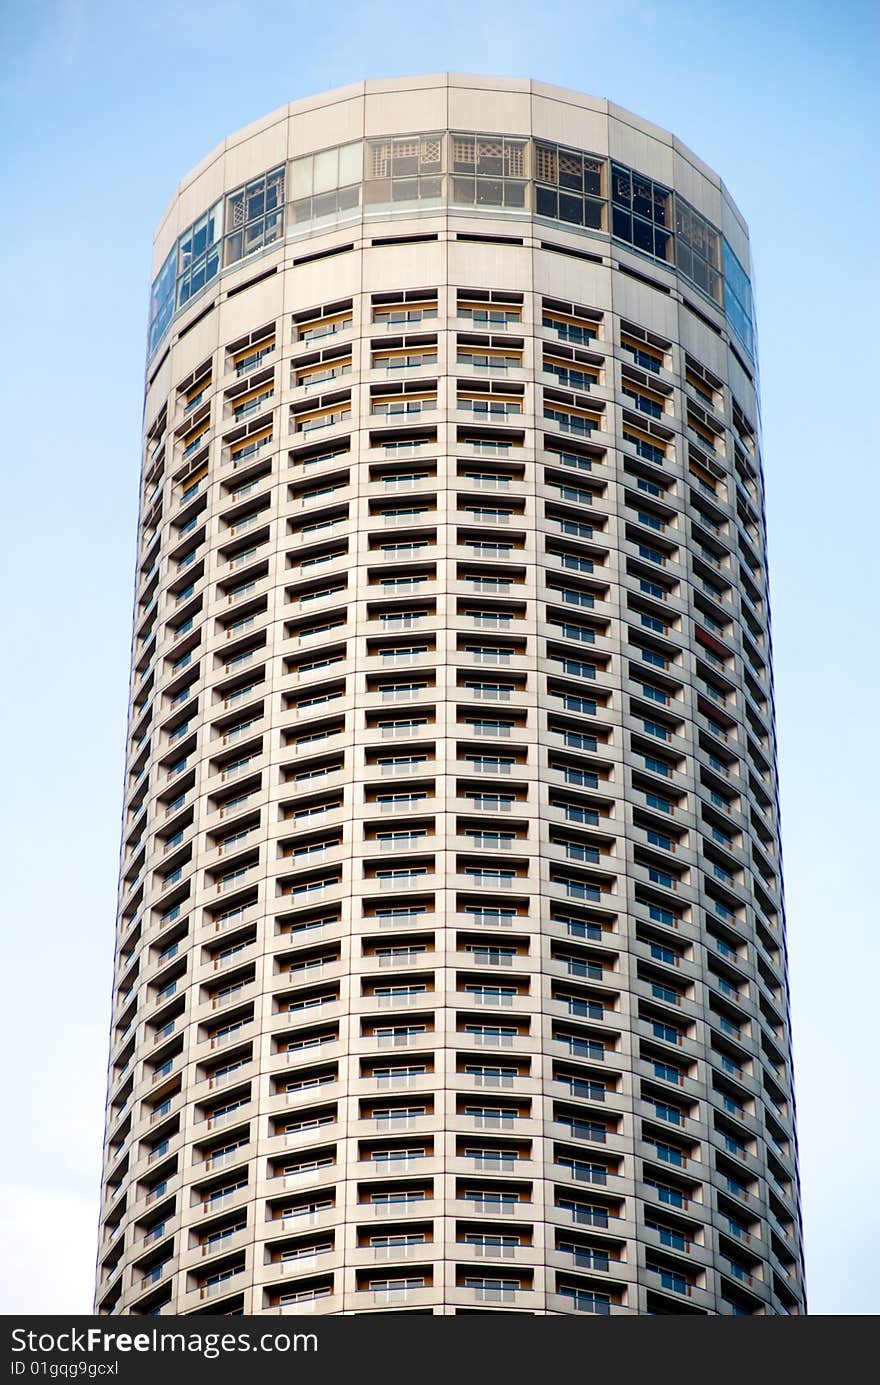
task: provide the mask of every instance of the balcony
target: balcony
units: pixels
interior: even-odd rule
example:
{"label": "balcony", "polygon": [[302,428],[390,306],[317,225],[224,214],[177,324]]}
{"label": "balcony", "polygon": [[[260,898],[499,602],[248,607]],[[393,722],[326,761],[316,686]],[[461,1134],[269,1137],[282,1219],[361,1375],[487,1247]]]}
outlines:
{"label": "balcony", "polygon": [[262,439],[256,440],[243,447],[231,452],[230,457],[234,468],[244,465],[248,461],[259,453],[263,447],[269,444],[273,441],[272,436]]}
{"label": "balcony", "polygon": [[393,814],[412,811],[416,804],[424,806],[427,796],[423,794],[413,796],[405,795],[395,798],[382,798],[377,800],[380,814]]}
{"label": "balcony", "polygon": [[512,967],[514,962],[514,954],[490,949],[481,949],[474,945],[470,950],[475,964],[481,966],[487,965]]}
{"label": "balcony", "polygon": [[412,1046],[417,1044],[430,1043],[429,1031],[423,1028],[410,1030],[402,1030],[389,1033],[374,1031],[371,1037],[375,1038],[379,1047],[384,1048],[396,1048]]}
{"label": "balcony", "polygon": [[401,832],[395,834],[391,837],[379,837],[378,842],[380,852],[387,852],[410,849],[415,849],[426,844],[427,838],[426,834],[422,832],[411,833]]}
{"label": "balcony", "polygon": [[380,1008],[393,1009],[414,1007],[419,1005],[431,994],[425,986],[413,991],[402,989],[397,989],[384,993],[377,991],[373,992],[374,999]]}
{"label": "balcony", "polygon": [[405,775],[419,773],[424,773],[429,763],[426,757],[417,758],[395,761],[379,761],[380,775],[385,776]]}
{"label": "balcony", "polygon": [[471,1297],[478,1303],[513,1304],[516,1300],[518,1286],[496,1284],[474,1284],[467,1281],[463,1287],[467,1297]]}
{"label": "balcony", "polygon": [[377,1075],[375,1079],[378,1089],[389,1089],[404,1090],[424,1086],[425,1082],[430,1080],[429,1075],[424,1073],[391,1073]]}
{"label": "balcony", "polygon": [[611,1302],[609,1296],[587,1292],[581,1292],[563,1288],[557,1296],[564,1306],[562,1311],[603,1315],[609,1315],[611,1311]]}
{"label": "balcony", "polygon": [[215,1297],[234,1290],[235,1286],[231,1281],[244,1273],[244,1266],[243,1268],[225,1274],[221,1279],[199,1285],[199,1296],[203,1299]]}
{"label": "balcony", "polygon": [[202,446],[206,446],[208,439],[207,434],[208,430],[206,430],[186,445],[182,453],[182,458],[187,459],[194,455]]}
{"label": "balcony", "polygon": [[430,1249],[430,1243],[422,1239],[412,1242],[396,1239],[387,1245],[381,1244],[372,1244],[371,1248],[374,1260],[396,1260],[400,1258],[414,1258],[423,1257]]}
{"label": "balcony", "polygon": [[425,1285],[422,1279],[413,1280],[411,1284],[389,1285],[379,1288],[363,1291],[371,1294],[373,1303],[385,1306],[411,1302],[414,1298],[423,1299]]}
{"label": "balcony", "polygon": [[424,965],[428,956],[426,948],[400,948],[386,953],[375,953],[380,967],[397,968],[419,964]]}
{"label": "balcony", "polygon": [[479,685],[478,684],[465,685],[466,694],[474,700],[503,701],[510,701],[512,694],[511,688],[490,684]]}
{"label": "balcony", "polygon": [[208,1171],[215,1171],[240,1161],[244,1156],[242,1152],[246,1145],[242,1144],[232,1149],[219,1152],[208,1156],[203,1163],[203,1170]]}
{"label": "balcony", "polygon": [[251,372],[258,367],[269,354],[273,353],[275,348],[273,344],[259,350],[244,358],[235,365],[235,373],[237,377],[241,377]]}

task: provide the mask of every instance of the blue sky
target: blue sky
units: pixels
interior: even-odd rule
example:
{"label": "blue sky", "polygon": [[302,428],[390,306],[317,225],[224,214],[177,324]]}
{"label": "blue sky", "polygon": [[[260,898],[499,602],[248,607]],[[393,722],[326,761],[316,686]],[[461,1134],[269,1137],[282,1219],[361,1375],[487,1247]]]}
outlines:
{"label": "blue sky", "polygon": [[750,224],[757,285],[794,1032],[810,1307],[814,1313],[876,1313],[879,1307],[875,1018],[880,920],[870,864],[880,833],[875,695],[878,678],[877,439],[877,101],[880,10],[867,0],[729,2],[455,0],[436,6],[338,0],[328,32],[325,7],[296,0],[155,0],[142,6],[99,0],[0,0],[0,49],[6,57],[0,116],[4,195],[0,372],[6,396],[0,551],[5,678],[0,682],[3,953],[0,1014],[25,1037],[3,1046],[5,1107],[17,1134],[2,1154],[3,1221],[9,1238],[0,1285],[2,1311],[90,1311],[118,852],[136,521],[144,342],[152,230],[181,176],[227,134],[289,100],[361,78],[443,70],[534,77],[609,98],[672,130],[722,175]]}

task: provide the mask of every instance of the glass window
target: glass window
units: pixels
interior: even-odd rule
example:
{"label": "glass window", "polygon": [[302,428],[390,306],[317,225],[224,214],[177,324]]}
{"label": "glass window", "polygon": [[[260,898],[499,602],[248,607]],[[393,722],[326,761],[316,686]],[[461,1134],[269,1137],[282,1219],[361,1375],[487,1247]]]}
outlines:
{"label": "glass window", "polygon": [[[602,177],[605,161],[590,155],[536,140],[534,148],[535,177],[536,181],[535,206],[537,214],[592,229],[603,229]],[[556,185],[550,188],[541,184]]]}
{"label": "glass window", "polygon": [[726,240],[723,244],[725,287],[725,307],[727,319],[742,344],[753,359],[755,354],[755,344],[751,285],[748,275]]}
{"label": "glass window", "polygon": [[612,194],[612,232],[615,238],[625,241],[644,253],[665,261],[672,259],[672,194],[665,186],[617,164],[612,164],[611,180]]}
{"label": "glass window", "polygon": [[285,167],[279,166],[228,194],[226,199],[224,265],[228,266],[276,241],[283,233],[283,209],[285,194]]}
{"label": "glass window", "polygon": [[148,350],[150,357],[154,354],[170,323],[174,312],[177,253],[176,244],[166,258],[151,287],[148,341]]}
{"label": "glass window", "polygon": [[[284,234],[284,202],[289,197],[291,222],[298,227],[357,213],[362,204],[370,208],[437,205],[446,197],[452,204],[523,211],[527,205],[527,182],[534,179],[534,214],[565,225],[607,232],[644,254],[665,263],[673,262],[684,277],[720,305],[723,300],[732,331],[751,356],[754,352],[752,297],[748,274],[716,227],[691,205],[648,176],[585,151],[523,137],[471,132],[420,132],[352,142],[293,159],[235,188],[186,229],[151,285],[148,352],[153,356],[174,314],[217,277],[222,265],[230,266],[274,243]],[[645,368],[657,368],[643,351]]]}
{"label": "glass window", "polygon": [[368,141],[365,174],[366,179],[378,179],[440,171],[442,159],[442,135],[436,133],[384,137]]}
{"label": "glass window", "polygon": [[218,275],[220,267],[220,243],[222,232],[222,203],[218,202],[187,229],[178,242],[176,307],[180,308]]}
{"label": "glass window", "polygon": [[365,180],[364,203],[371,206],[413,202],[438,201],[442,195],[442,181],[439,175],[442,168],[443,136],[438,133],[377,138],[367,142],[364,174]]}
{"label": "glass window", "polygon": [[468,134],[454,134],[452,138],[452,172],[466,172],[482,176],[519,178],[525,176],[527,169],[527,140],[494,135]]}
{"label": "glass window", "polygon": [[675,204],[676,266],[700,289],[720,304],[722,300],[721,275],[721,237],[716,228],[682,198],[676,195]]}
{"label": "glass window", "polygon": [[451,184],[451,199],[454,203],[521,209],[525,207],[525,177],[528,166],[528,140],[502,136],[474,134],[453,134],[451,138],[452,177]]}
{"label": "glass window", "polygon": [[338,186],[338,150],[334,148],[317,153],[313,157],[313,192],[318,193],[329,191]]}

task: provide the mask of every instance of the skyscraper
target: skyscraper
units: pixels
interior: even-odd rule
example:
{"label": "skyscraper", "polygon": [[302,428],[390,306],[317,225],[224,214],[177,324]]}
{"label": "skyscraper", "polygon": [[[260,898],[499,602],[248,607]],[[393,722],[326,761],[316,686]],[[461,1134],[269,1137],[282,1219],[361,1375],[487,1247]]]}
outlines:
{"label": "skyscraper", "polygon": [[673,137],[610,103],[533,82],[444,75],[364,84],[294,103],[228,140],[182,182],[157,231],[150,317],[123,837],[96,1307],[98,1312],[801,1313],[804,1305],[779,832],[755,337],[747,228],[719,178]]}

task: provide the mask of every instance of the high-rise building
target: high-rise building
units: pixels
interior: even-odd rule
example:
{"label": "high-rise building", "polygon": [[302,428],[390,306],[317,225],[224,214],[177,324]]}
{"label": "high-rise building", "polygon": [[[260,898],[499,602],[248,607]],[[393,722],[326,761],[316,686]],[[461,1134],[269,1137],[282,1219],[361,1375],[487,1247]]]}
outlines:
{"label": "high-rise building", "polygon": [[720,179],[672,136],[610,103],[533,82],[442,75],[362,84],[292,104],[229,139],[182,182],[157,231],[150,317],[122,857],[96,1304],[99,1313],[797,1313],[805,1311],[787,987],[755,342],[747,229]]}

